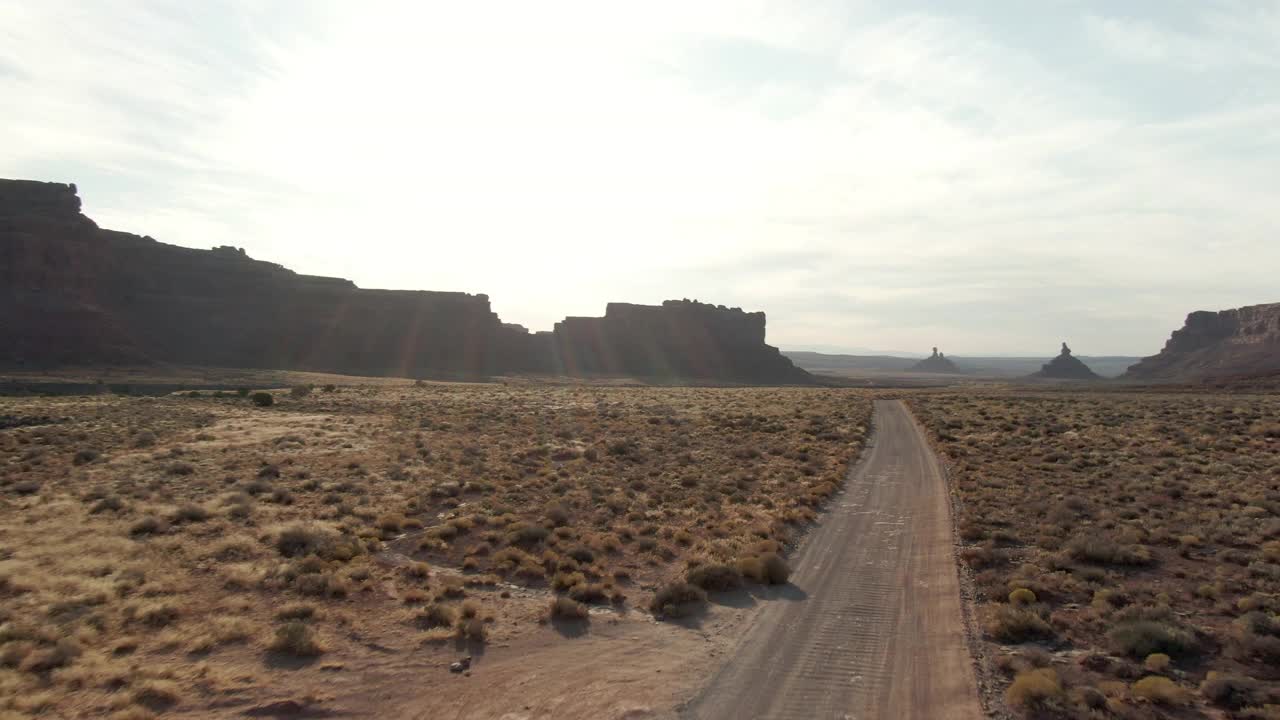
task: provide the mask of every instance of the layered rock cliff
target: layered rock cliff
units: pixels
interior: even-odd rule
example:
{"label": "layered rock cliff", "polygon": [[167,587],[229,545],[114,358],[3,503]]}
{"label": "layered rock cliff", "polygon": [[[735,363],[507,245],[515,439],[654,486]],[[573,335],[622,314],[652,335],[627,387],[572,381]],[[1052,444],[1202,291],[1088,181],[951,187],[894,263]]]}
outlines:
{"label": "layered rock cliff", "polygon": [[569,318],[552,333],[531,334],[518,325],[502,323],[482,293],[364,290],[345,279],[300,275],[276,264],[252,259],[240,248],[198,250],[163,244],[151,238],[100,229],[81,213],[75,185],[0,179],[0,365],[36,368],[73,364],[131,364],[155,362],[211,366],[307,370],[395,376],[483,376],[512,372],[643,375],[759,383],[804,382],[810,378],[764,342],[764,315],[680,300],[659,307],[610,304],[604,318]]}
{"label": "layered rock cliff", "polygon": [[1259,376],[1280,373],[1280,302],[1215,312],[1201,311],[1189,313],[1183,328],[1174,331],[1160,353],[1143,359],[1129,368],[1123,378],[1137,380],[1195,380]]}
{"label": "layered rock cliff", "polygon": [[1059,355],[1043,365],[1039,371],[1030,376],[1036,378],[1087,380],[1101,379],[1096,373],[1078,358],[1074,357],[1068,345],[1064,341]]}
{"label": "layered rock cliff", "polygon": [[554,344],[557,363],[569,375],[593,374],[680,377],[707,379],[731,378],[755,381],[801,383],[809,380],[808,373],[797,368],[777,349],[765,344],[765,315],[687,300],[668,300],[659,307],[610,302],[603,318],[569,317],[554,326]]}

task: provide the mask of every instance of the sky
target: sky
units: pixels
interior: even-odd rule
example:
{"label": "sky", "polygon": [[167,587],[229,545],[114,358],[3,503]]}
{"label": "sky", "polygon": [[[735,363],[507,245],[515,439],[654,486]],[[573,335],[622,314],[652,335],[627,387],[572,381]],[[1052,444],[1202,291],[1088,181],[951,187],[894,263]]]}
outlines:
{"label": "sky", "polygon": [[1053,354],[1064,339],[1079,355],[1153,355],[1190,311],[1280,301],[1280,3],[1189,0],[862,2],[855,0],[576,2],[120,1],[0,0],[0,176],[77,183],[86,213],[101,225],[188,247],[231,245],[299,272],[352,278],[360,287],[485,292],[502,319],[542,331],[566,315],[602,315],[606,303],[691,298],[768,313],[768,341],[785,349],[943,351],[952,354]]}

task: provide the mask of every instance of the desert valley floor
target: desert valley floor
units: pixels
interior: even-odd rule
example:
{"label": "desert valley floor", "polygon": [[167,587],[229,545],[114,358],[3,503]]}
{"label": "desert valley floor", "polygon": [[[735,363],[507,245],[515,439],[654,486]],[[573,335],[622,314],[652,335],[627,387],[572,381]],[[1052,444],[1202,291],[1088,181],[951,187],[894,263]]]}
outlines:
{"label": "desert valley floor", "polygon": [[[885,697],[934,696],[926,686],[902,690],[920,667],[887,652],[847,658],[913,626],[922,664],[945,662],[972,700],[944,691],[952,716],[1269,718],[1280,701],[1280,399],[1244,393],[1103,391],[1002,385],[904,391],[825,388],[674,388],[577,384],[364,382],[337,376],[270,393],[198,391],[143,398],[106,394],[0,400],[0,717],[66,717],[715,717],[727,689],[757,680],[827,707],[800,678],[842,672],[868,677]],[[758,649],[775,627],[792,627],[798,640],[773,659]],[[924,459],[864,472],[886,446]],[[831,597],[847,603],[847,616],[822,610]],[[892,597],[893,621],[868,602]],[[761,701],[759,716],[794,715]],[[941,661],[940,632],[953,659]]]}

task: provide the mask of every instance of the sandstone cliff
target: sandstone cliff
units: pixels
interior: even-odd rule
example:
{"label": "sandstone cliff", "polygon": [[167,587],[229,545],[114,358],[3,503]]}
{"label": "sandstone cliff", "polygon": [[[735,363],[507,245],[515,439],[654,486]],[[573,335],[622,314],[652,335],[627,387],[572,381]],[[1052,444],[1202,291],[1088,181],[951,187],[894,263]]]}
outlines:
{"label": "sandstone cliff", "polygon": [[1043,365],[1040,371],[1033,373],[1030,377],[1039,378],[1088,380],[1101,378],[1094,371],[1073,355],[1068,345],[1064,342],[1059,355]]}
{"label": "sandstone cliff", "polygon": [[603,319],[569,318],[552,333],[531,334],[518,325],[504,324],[491,309],[487,295],[452,292],[364,290],[345,279],[300,275],[277,264],[254,260],[240,248],[189,249],[126,233],[102,230],[82,214],[74,185],[0,179],[0,366],[38,368],[72,364],[131,364],[155,362],[210,366],[305,370],[416,377],[457,376],[476,377],[512,372],[649,375],[758,383],[804,382],[810,378],[764,342],[764,315],[687,302],[670,302],[658,307],[610,304]]}
{"label": "sandstone cliff", "polygon": [[1182,329],[1174,331],[1159,354],[1145,358],[1129,368],[1123,378],[1137,380],[1195,380],[1250,377],[1280,373],[1280,302],[1215,312],[1201,311],[1189,313]]}

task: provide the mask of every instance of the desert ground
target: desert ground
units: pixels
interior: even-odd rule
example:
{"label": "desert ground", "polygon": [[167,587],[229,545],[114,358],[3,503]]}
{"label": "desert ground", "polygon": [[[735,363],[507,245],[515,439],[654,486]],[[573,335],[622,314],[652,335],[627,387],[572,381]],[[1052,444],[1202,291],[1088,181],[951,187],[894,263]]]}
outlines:
{"label": "desert ground", "polygon": [[920,394],[908,399],[949,463],[962,566],[966,571],[982,630],[981,653],[1007,689],[1005,698],[1012,709],[1028,716],[1148,718],[1280,718],[1280,406],[1280,396],[1239,393],[1014,389]]}
{"label": "desert ground", "polygon": [[[738,609],[705,603],[705,590],[735,590],[765,598],[788,576],[787,556],[858,458],[869,431],[871,397],[858,390],[609,387],[581,385],[399,383],[302,385],[272,392],[184,392],[159,397],[93,396],[0,398],[0,688],[0,712],[9,717],[283,716],[300,713],[390,717],[601,717],[672,711],[725,650]],[[450,664],[467,657],[466,672],[450,673]]]}
{"label": "desert ground", "polygon": [[[1280,699],[1280,423],[1277,396],[1244,392],[1103,390],[1093,385],[968,385],[942,389],[692,388],[546,382],[442,383],[250,374],[187,379],[206,389],[146,397],[99,394],[0,399],[0,717],[392,717],[447,718],[851,717],[1274,718]],[[274,390],[214,390],[237,382]]]}

